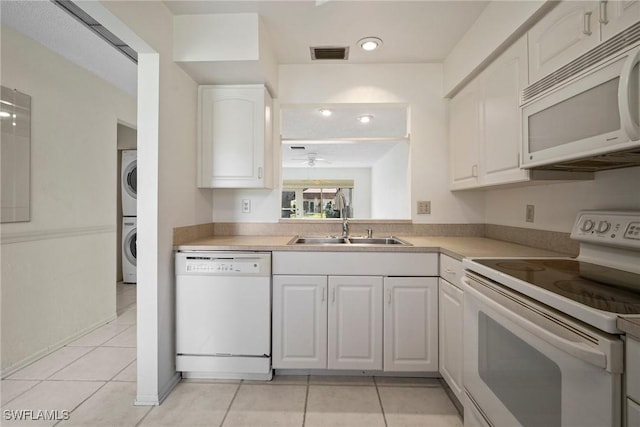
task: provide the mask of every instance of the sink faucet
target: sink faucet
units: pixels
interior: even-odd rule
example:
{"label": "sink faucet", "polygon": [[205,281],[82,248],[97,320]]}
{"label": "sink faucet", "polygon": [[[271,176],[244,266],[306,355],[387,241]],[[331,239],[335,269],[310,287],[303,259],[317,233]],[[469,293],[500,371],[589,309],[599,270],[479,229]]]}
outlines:
{"label": "sink faucet", "polygon": [[342,223],[342,237],[347,238],[349,235],[348,210],[348,208],[344,194],[340,188],[336,193],[336,205],[338,209],[343,220]]}

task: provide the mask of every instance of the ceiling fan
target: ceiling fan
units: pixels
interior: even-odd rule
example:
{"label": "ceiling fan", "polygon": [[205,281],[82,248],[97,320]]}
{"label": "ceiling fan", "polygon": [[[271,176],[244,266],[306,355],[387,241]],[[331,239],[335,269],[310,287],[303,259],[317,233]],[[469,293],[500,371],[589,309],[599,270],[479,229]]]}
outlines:
{"label": "ceiling fan", "polygon": [[331,162],[326,159],[319,157],[318,158],[318,153],[312,152],[308,153],[307,153],[306,157],[302,158],[295,158],[292,160],[302,160],[302,164],[306,164],[310,167],[316,166],[318,162],[324,162],[330,164]]}

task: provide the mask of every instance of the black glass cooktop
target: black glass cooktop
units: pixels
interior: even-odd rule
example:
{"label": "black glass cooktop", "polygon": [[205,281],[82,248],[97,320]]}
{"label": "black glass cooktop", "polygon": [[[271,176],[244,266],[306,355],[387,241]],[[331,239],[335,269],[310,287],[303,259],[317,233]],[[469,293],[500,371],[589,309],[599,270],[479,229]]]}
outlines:
{"label": "black glass cooktop", "polygon": [[505,274],[529,283],[575,301],[600,310],[622,314],[640,314],[640,275],[624,271],[570,259],[474,259],[474,261]]}

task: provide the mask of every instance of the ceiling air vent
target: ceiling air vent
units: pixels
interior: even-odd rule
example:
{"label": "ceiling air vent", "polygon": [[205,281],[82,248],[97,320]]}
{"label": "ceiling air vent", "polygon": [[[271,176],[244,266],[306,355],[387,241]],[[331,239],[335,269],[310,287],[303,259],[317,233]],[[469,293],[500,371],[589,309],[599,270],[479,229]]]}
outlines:
{"label": "ceiling air vent", "polygon": [[347,47],[310,47],[311,57],[312,60],[347,60],[348,56],[349,48]]}

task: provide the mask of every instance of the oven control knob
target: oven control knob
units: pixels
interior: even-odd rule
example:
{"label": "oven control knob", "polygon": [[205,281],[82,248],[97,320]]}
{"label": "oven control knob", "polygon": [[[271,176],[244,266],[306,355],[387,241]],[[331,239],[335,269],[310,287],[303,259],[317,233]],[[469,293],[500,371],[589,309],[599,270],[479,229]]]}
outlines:
{"label": "oven control knob", "polygon": [[608,231],[611,227],[611,224],[607,221],[600,221],[597,226],[596,228],[596,232],[600,233],[604,233]]}
{"label": "oven control knob", "polygon": [[595,222],[591,220],[587,219],[588,220],[585,220],[580,228],[583,232],[587,232],[592,230],[594,228],[595,224]]}

